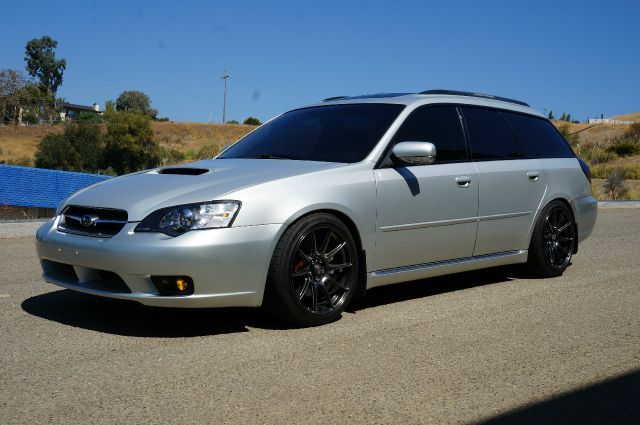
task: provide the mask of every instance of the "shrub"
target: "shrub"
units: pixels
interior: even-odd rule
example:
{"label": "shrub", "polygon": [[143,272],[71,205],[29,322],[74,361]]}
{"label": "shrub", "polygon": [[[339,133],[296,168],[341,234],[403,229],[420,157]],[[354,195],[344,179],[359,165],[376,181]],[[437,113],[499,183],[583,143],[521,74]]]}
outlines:
{"label": "shrub", "polygon": [[170,165],[179,163],[185,160],[185,154],[174,148],[167,148],[161,147],[162,157],[162,163],[165,165]]}
{"label": "shrub", "polygon": [[95,171],[100,168],[102,145],[102,134],[100,126],[94,123],[66,123],[63,133],[55,135],[51,134],[46,135],[38,146],[35,158],[36,167],[53,169],[72,170]]}
{"label": "shrub", "polygon": [[103,119],[101,115],[95,113],[89,112],[80,112],[77,119],[79,121],[88,122],[99,123],[103,122]]}
{"label": "shrub", "polygon": [[624,170],[620,168],[614,170],[606,180],[603,185],[603,189],[605,193],[609,195],[611,199],[615,200],[625,196],[627,193],[627,189],[624,178],[625,174]]}
{"label": "shrub", "polygon": [[235,120],[230,120],[232,121],[227,121],[226,124],[238,125],[239,123],[239,122]]}
{"label": "shrub", "polygon": [[162,151],[154,136],[150,123],[150,117],[145,115],[132,113],[121,112],[112,114],[107,123],[107,130],[103,158],[103,168],[112,167],[119,175],[158,166],[162,160]]}
{"label": "shrub", "polygon": [[601,146],[597,145],[592,145],[586,144],[584,145],[580,145],[576,147],[576,154],[581,158],[586,161],[591,165],[595,165],[605,163],[610,161],[616,158],[616,154]]}
{"label": "shrub", "polygon": [[35,163],[36,167],[41,168],[65,170],[75,170],[79,160],[79,156],[75,148],[64,136],[64,134],[47,134],[38,145],[37,151],[35,157]]}
{"label": "shrub", "polygon": [[220,151],[220,147],[216,144],[210,143],[200,148],[196,154],[196,158],[199,159],[210,159],[216,156],[217,156]]}
{"label": "shrub", "polygon": [[99,170],[101,163],[101,159],[104,142],[100,124],[88,122],[80,122],[76,123],[66,124],[63,134],[64,138],[70,143],[79,156],[78,161],[74,167],[79,170],[94,171]]}
{"label": "shrub", "polygon": [[625,137],[631,139],[635,140],[636,142],[640,142],[640,123],[635,123],[631,125],[625,133]]}
{"label": "shrub", "polygon": [[636,141],[631,139],[621,139],[612,144],[607,150],[621,157],[631,156],[640,154],[640,141]]}
{"label": "shrub", "polygon": [[253,117],[249,117],[242,123],[245,125],[257,126],[261,125],[261,123],[257,118]]}

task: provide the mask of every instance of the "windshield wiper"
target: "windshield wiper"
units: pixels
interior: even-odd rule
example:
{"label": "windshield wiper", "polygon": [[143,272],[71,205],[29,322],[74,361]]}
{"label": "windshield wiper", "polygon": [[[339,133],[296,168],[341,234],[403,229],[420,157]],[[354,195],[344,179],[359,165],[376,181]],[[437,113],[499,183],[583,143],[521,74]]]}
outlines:
{"label": "windshield wiper", "polygon": [[291,156],[284,155],[278,154],[259,154],[261,155],[249,156],[239,157],[237,158],[258,159],[279,159],[294,160],[298,159]]}

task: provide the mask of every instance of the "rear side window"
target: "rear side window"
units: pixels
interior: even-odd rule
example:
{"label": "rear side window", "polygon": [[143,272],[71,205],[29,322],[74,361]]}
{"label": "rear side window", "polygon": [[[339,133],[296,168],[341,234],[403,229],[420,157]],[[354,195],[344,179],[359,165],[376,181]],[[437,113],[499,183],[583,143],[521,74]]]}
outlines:
{"label": "rear side window", "polygon": [[554,127],[551,123],[543,119],[519,114],[504,112],[501,113],[512,129],[523,148],[527,157],[548,158],[560,158],[573,157],[574,155],[567,143],[562,136]]}
{"label": "rear side window", "polygon": [[469,134],[472,157],[475,160],[493,160],[516,159],[524,157],[524,154],[522,150],[509,127],[498,111],[488,109],[463,106],[462,109]]}
{"label": "rear side window", "polygon": [[394,137],[392,144],[407,141],[420,141],[433,143],[436,147],[436,163],[447,162],[462,161],[467,160],[467,155],[465,141],[457,111],[454,106],[429,106],[414,111],[404,122]]}

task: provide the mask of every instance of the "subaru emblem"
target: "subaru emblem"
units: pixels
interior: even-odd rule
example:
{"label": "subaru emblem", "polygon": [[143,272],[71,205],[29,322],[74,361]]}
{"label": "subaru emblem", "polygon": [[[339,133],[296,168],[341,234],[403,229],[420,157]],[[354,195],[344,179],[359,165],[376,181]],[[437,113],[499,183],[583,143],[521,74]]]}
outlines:
{"label": "subaru emblem", "polygon": [[93,225],[97,221],[99,217],[95,215],[85,215],[80,218],[80,224],[83,226],[88,227]]}

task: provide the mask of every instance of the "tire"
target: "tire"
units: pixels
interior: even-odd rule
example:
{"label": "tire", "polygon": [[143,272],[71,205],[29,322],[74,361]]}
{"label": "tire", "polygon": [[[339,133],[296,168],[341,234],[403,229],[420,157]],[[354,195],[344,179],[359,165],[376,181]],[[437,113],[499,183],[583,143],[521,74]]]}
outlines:
{"label": "tire", "polygon": [[264,305],[270,313],[291,324],[298,326],[316,326],[328,323],[338,319],[355,293],[358,273],[358,260],[356,242],[344,223],[334,216],[326,213],[316,213],[303,218],[289,227],[283,234],[274,251],[268,274]]}
{"label": "tire", "polygon": [[547,205],[540,215],[535,225],[529,249],[527,264],[530,272],[535,276],[544,278],[561,276],[570,264],[577,240],[576,229],[572,212],[566,204],[556,200]]}

